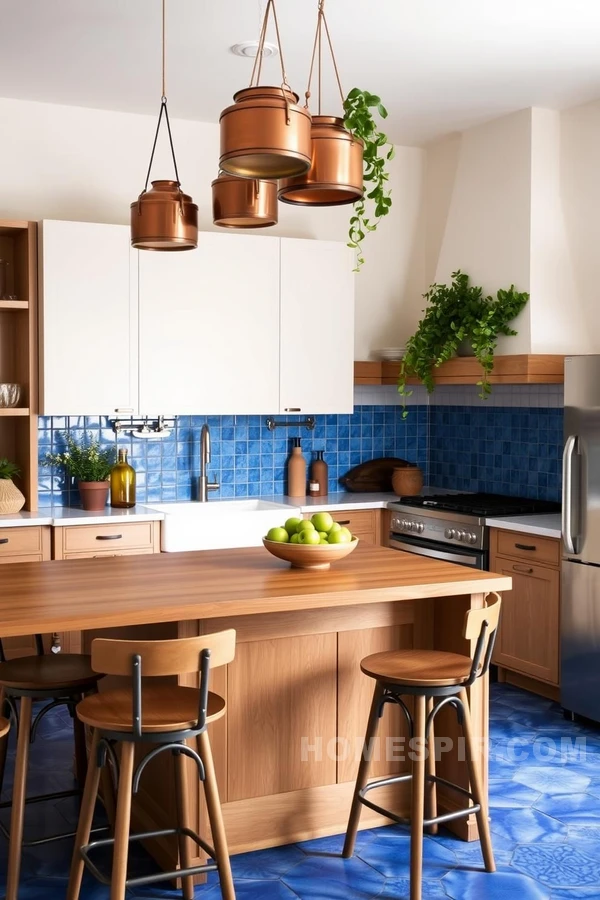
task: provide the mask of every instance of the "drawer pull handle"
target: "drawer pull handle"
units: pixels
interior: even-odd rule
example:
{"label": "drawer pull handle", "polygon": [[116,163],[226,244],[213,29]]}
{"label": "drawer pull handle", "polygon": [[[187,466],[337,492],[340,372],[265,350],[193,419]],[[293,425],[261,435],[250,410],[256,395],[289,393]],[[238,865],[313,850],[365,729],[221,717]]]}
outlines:
{"label": "drawer pull handle", "polygon": [[537,548],[536,545],[528,545],[519,543],[515,543],[515,548],[518,549],[526,551],[536,551]]}
{"label": "drawer pull handle", "polygon": [[122,539],[123,535],[121,534],[115,534],[113,535],[100,535],[96,536],[96,540],[102,540],[106,541],[113,540],[117,540]]}
{"label": "drawer pull handle", "polygon": [[0,544],[5,544],[9,543],[9,538],[1,538],[0,540]]}
{"label": "drawer pull handle", "polygon": [[339,520],[338,519],[337,524],[342,525],[348,525],[350,524],[350,520]]}
{"label": "drawer pull handle", "polygon": [[528,574],[533,574],[534,570],[533,568],[524,566],[514,565],[513,566],[513,570],[517,572]]}
{"label": "drawer pull handle", "polygon": [[287,408],[284,408],[284,411],[293,413],[302,411],[301,408],[291,407]]}

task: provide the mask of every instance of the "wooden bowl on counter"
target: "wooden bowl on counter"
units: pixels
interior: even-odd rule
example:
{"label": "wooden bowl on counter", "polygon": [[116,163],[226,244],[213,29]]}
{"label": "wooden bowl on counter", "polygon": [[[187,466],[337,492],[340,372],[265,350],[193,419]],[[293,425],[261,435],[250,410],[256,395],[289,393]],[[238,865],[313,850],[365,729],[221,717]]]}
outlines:
{"label": "wooden bowl on counter", "polygon": [[354,551],[359,541],[354,535],[352,541],[347,543],[331,544],[305,545],[272,541],[263,538],[263,543],[266,549],[274,556],[290,563],[293,568],[313,569],[328,569],[332,562],[336,562],[344,558]]}
{"label": "wooden bowl on counter", "polygon": [[403,467],[398,467],[394,468],[392,476],[392,486],[395,493],[399,496],[412,496],[420,494],[423,486],[423,471],[417,466],[407,466]]}

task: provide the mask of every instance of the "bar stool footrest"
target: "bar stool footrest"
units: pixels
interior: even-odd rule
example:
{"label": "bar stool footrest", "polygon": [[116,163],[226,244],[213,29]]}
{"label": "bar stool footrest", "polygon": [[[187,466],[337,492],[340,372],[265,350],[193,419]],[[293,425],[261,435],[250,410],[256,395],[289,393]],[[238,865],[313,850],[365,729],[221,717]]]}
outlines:
{"label": "bar stool footrest", "polygon": [[[140,885],[151,884],[214,871],[218,869],[216,863],[208,863],[204,865],[178,869],[168,872],[159,872],[154,874],[127,879],[125,883],[127,888]],[[129,841],[139,841],[166,836],[182,835],[191,839],[211,858],[215,857],[215,850],[196,833],[192,829],[184,828],[170,828],[152,831],[129,834]],[[110,886],[111,882],[110,876],[106,876],[89,858],[89,851],[105,846],[114,846],[115,838],[108,838],[89,843],[78,850],[86,866],[94,877],[103,884]]]}
{"label": "bar stool footrest", "polygon": [[[480,812],[481,808],[480,804],[476,803],[474,795],[469,791],[441,777],[427,774],[425,779],[426,783],[441,784],[469,799],[474,805],[462,809],[447,813],[428,819],[423,819],[423,827],[427,828],[433,825],[442,824]],[[358,799],[363,805],[401,825],[410,826],[410,819],[399,816],[393,812],[372,802],[366,798],[366,794],[374,789],[390,785],[412,781],[412,774],[388,777],[370,783],[358,792]]]}
{"label": "bar stool footrest", "polygon": [[[73,797],[81,797],[82,792],[78,789],[69,789],[69,790],[54,792],[46,794],[29,797],[25,799],[25,805],[39,802],[63,799]],[[32,840],[21,840],[21,847],[34,847],[66,839],[70,839],[76,836],[76,831],[70,831]],[[0,833],[10,842],[10,830],[0,820]],[[4,801],[0,803],[0,809],[12,808],[12,801]],[[99,833],[108,830],[108,826],[101,826],[92,830],[92,833]]]}

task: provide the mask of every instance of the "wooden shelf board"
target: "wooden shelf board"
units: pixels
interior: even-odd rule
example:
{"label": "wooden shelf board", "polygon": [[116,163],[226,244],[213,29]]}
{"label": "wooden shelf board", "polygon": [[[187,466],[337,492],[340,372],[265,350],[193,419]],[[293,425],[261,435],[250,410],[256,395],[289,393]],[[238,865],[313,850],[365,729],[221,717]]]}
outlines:
{"label": "wooden shelf board", "polygon": [[30,415],[30,408],[25,408],[13,407],[11,408],[0,408],[0,417],[24,417]]}
{"label": "wooden shelf board", "polygon": [[[515,355],[497,356],[490,380],[491,384],[519,384],[564,383],[564,356],[547,354],[521,354]],[[436,371],[434,378],[436,384],[445,385],[474,384],[481,379],[482,369],[474,357],[457,357],[441,365]],[[400,362],[356,361],[355,366],[355,385],[396,385]],[[408,384],[419,384],[418,379],[410,378]]]}
{"label": "wooden shelf board", "polygon": [[0,235],[9,235],[14,234],[15,231],[27,231],[31,222],[24,220],[2,220],[0,223]]}
{"label": "wooden shelf board", "polygon": [[0,310],[25,310],[29,309],[29,305],[28,301],[22,300],[4,300],[0,299]]}

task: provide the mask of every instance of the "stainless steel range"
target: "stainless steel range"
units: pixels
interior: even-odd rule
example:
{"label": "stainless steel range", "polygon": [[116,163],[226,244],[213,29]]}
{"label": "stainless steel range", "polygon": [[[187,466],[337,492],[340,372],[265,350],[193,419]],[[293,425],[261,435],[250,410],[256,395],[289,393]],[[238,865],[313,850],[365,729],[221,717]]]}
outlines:
{"label": "stainless steel range", "polygon": [[486,518],[556,512],[560,511],[560,504],[547,501],[532,500],[485,493],[456,493],[401,498],[387,505],[392,512],[391,522],[390,547],[485,570],[488,566],[489,529],[486,525]]}

